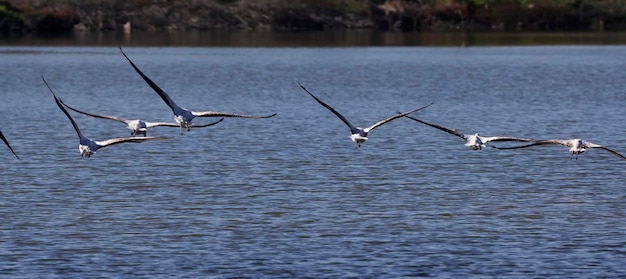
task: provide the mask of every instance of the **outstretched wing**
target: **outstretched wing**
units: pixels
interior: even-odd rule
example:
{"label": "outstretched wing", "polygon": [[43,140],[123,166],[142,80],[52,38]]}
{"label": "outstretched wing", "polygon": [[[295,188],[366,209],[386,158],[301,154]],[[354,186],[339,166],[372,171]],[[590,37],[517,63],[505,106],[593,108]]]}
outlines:
{"label": "outstretched wing", "polygon": [[466,136],[462,133],[454,129],[449,128],[435,124],[423,121],[419,119],[409,116],[404,116],[415,121],[432,127],[443,131],[459,137],[463,139],[465,139]]}
{"label": "outstretched wing", "polygon": [[170,96],[166,93],[157,85],[140,70],[127,56],[123,51],[121,47],[119,47],[120,50],[124,57],[128,60],[131,65],[135,70],[144,80],[163,100],[172,110],[173,111],[177,111],[175,110],[182,109],[169,97]]}
{"label": "outstretched wing", "polygon": [[16,158],[20,159],[19,156],[15,153],[13,149],[10,145],[8,141],[2,133],[0,130],[0,139],[2,139],[6,145],[10,150],[16,157]]}
{"label": "outstretched wing", "polygon": [[603,147],[596,147],[604,150],[605,150],[611,153],[616,156],[622,160],[626,160],[626,157],[625,157],[617,152],[608,148],[601,146]]}
{"label": "outstretched wing", "polygon": [[376,128],[391,121],[401,117],[407,116],[407,115],[426,108],[432,105],[434,103],[431,103],[427,105],[413,110],[408,112],[396,114],[397,115],[392,116],[380,121],[369,127],[364,129],[364,132],[367,133]]}
{"label": "outstretched wing", "polygon": [[85,139],[86,139],[82,134],[77,124],[76,123],[64,107],[65,106],[60,98],[55,95],[55,94],[43,76],[42,75],[42,79],[47,87],[54,98],[57,105],[65,114],[68,118],[73,126],[81,142]]}
{"label": "outstretched wing", "polygon": [[246,115],[227,112],[218,112],[212,111],[200,112],[196,112],[192,111],[191,114],[197,117],[227,117],[248,118],[268,118],[272,117],[276,115],[276,113],[269,115],[258,116],[254,115]]}
{"label": "outstretched wing", "polygon": [[217,121],[206,124],[196,125],[198,124],[191,124],[191,128],[198,128],[211,126],[219,123],[223,121],[224,119],[225,118],[221,118]]}
{"label": "outstretched wing", "polygon": [[353,134],[358,132],[358,129],[354,126],[343,116],[330,106],[319,99],[311,93],[299,82],[298,83],[301,88],[317,101],[320,104],[329,110],[333,113],[348,126]]}
{"label": "outstretched wing", "polygon": [[567,146],[567,142],[563,140],[537,140],[530,144],[526,145],[510,147],[496,147],[494,148],[501,149],[516,149],[529,147],[541,145],[556,144]]}
{"label": "outstretched wing", "polygon": [[492,137],[482,137],[481,135],[481,141],[484,143],[491,142],[508,141],[527,142],[532,142],[535,140],[525,138],[513,137],[498,136]]}
{"label": "outstretched wing", "polygon": [[596,144],[588,142],[585,141],[584,144],[589,148],[597,148],[605,150],[609,152],[622,160],[626,160],[626,157],[615,151],[601,145]]}
{"label": "outstretched wing", "polygon": [[158,126],[175,127],[180,127],[180,124],[167,122],[145,122],[146,126],[146,128],[149,128]]}
{"label": "outstretched wing", "polygon": [[84,112],[74,108],[68,105],[63,102],[63,105],[71,110],[75,111],[75,112],[79,113],[93,117],[98,118],[112,120],[120,122],[126,124],[128,124],[128,120],[125,119],[120,117],[111,116],[105,115],[101,115]]}
{"label": "outstretched wing", "polygon": [[[180,124],[167,122],[144,122],[146,123],[146,127],[149,128],[158,126],[175,127],[180,127]],[[198,128],[211,126],[219,123],[225,119],[221,118],[217,121],[206,124],[202,124],[200,125],[192,124],[189,126],[192,128]]]}
{"label": "outstretched wing", "polygon": [[167,139],[167,137],[125,137],[123,138],[113,138],[108,140],[100,141],[94,141],[100,148],[116,144],[128,142],[137,143],[154,140],[160,140]]}

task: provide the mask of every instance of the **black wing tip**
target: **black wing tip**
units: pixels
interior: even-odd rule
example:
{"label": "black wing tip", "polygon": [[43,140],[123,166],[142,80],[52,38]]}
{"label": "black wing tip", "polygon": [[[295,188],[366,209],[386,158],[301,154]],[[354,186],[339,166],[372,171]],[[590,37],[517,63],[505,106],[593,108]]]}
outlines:
{"label": "black wing tip", "polygon": [[218,120],[211,123],[205,124],[207,125],[203,125],[200,127],[206,127],[218,124],[226,119],[223,117]]}
{"label": "black wing tip", "polygon": [[399,115],[403,115],[402,116],[418,122],[422,122],[423,121],[419,120],[418,119],[407,114],[401,113],[403,112],[398,112]]}
{"label": "black wing tip", "polygon": [[119,48],[122,54],[128,61],[135,70],[141,74],[139,75],[143,74],[141,72],[132,61],[125,53],[120,46]]}
{"label": "black wing tip", "polygon": [[134,64],[127,55],[126,55],[121,46],[118,46],[119,49],[122,55],[130,62],[132,66],[136,66]]}
{"label": "black wing tip", "polygon": [[3,142],[4,141],[6,145],[10,150],[14,156],[18,159],[20,159],[19,156],[18,156],[10,145],[8,141],[4,135],[3,135],[1,131],[0,132],[0,140],[1,138]]}
{"label": "black wing tip", "polygon": [[412,112],[415,112],[420,111],[429,107],[433,105],[434,103],[435,102],[431,102],[430,104],[423,106],[419,108]]}
{"label": "black wing tip", "polygon": [[42,80],[49,89],[50,87],[43,74],[40,75],[40,76]]}
{"label": "black wing tip", "polygon": [[44,83],[47,87],[48,88],[50,93],[51,93],[55,100],[56,101],[60,100],[60,96],[59,98],[54,92],[49,84],[45,79],[43,75],[41,75],[41,77]]}
{"label": "black wing tip", "polygon": [[15,152],[12,148],[12,147],[9,146],[9,148],[15,157],[19,160],[21,160],[21,159]]}
{"label": "black wing tip", "polygon": [[410,114],[414,112],[420,111],[429,107],[433,105],[435,103],[433,102],[432,102],[427,105],[421,107],[413,111],[405,112],[397,111],[397,114],[401,115],[408,118],[415,119],[408,114]]}
{"label": "black wing tip", "polygon": [[415,112],[420,111],[429,107],[433,105],[435,103],[433,102],[430,103],[417,109]]}
{"label": "black wing tip", "polygon": [[297,81],[298,85],[306,92],[313,97],[317,99],[317,97],[316,97],[306,88],[302,85],[300,81]]}
{"label": "black wing tip", "polygon": [[218,120],[210,123],[198,125],[191,124],[191,128],[199,128],[212,126],[218,124],[226,119],[223,117]]}
{"label": "black wing tip", "polygon": [[276,113],[272,113],[274,114],[266,115],[243,115],[235,116],[235,117],[252,118],[269,118],[273,117],[278,114]]}
{"label": "black wing tip", "polygon": [[531,144],[518,146],[506,147],[499,147],[493,146],[497,149],[506,150],[514,149],[518,149],[530,147],[535,146],[540,144],[534,143]]}
{"label": "black wing tip", "polygon": [[598,147],[598,148],[602,149],[611,153],[617,157],[622,160],[626,160],[626,156],[625,158],[623,155],[616,151],[603,146],[602,146]]}
{"label": "black wing tip", "polygon": [[300,81],[297,81],[298,85],[304,90],[308,93],[310,94],[310,92],[304,87]]}

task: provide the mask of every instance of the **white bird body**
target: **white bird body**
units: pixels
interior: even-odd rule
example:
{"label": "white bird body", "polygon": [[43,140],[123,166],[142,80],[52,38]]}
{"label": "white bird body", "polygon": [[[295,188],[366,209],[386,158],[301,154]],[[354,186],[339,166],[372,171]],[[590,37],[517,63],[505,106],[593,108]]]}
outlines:
{"label": "white bird body", "polygon": [[183,129],[187,129],[188,132],[193,125],[191,123],[194,118],[199,117],[227,117],[250,118],[269,118],[275,116],[276,112],[270,115],[259,116],[253,115],[246,115],[227,112],[206,111],[200,112],[193,111],[180,107],[172,100],[168,94],[149,78],[129,59],[120,47],[119,49],[123,55],[128,61],[134,69],[142,78],[162,99],[171,109],[174,115],[174,119],[177,123],[181,130],[180,129],[181,136],[183,133]]}
{"label": "white bird body", "polygon": [[465,146],[466,146],[470,149],[475,150],[481,150],[484,146],[485,148],[486,138],[483,142],[483,137],[479,136],[478,132],[477,134],[469,135],[463,135],[463,137],[466,141]]}
{"label": "white bird body", "polygon": [[602,149],[609,152],[622,160],[626,160],[626,157],[625,157],[619,153],[604,146],[586,141],[581,139],[569,139],[565,140],[561,139],[537,140],[530,144],[521,146],[512,147],[498,148],[499,149],[513,149],[524,148],[533,146],[542,145],[556,144],[566,146],[568,150],[572,155],[570,159],[574,158],[577,160],[578,155],[584,153],[587,149],[592,148],[597,148]]}
{"label": "white bird body", "polygon": [[95,141],[88,138],[83,135],[76,123],[64,107],[65,105],[61,99],[57,97],[49,85],[42,76],[42,79],[50,91],[50,92],[54,98],[57,105],[65,114],[68,118],[73,126],[79,138],[79,150],[82,157],[89,157],[93,154],[99,149],[108,146],[126,142],[131,142],[135,143],[153,140],[157,140],[166,139],[165,137],[136,137],[114,138],[102,141]]}
{"label": "white bird body", "polygon": [[465,140],[465,146],[472,150],[481,150],[485,147],[488,142],[497,141],[510,141],[527,142],[531,142],[534,140],[525,138],[513,137],[500,136],[488,137],[482,136],[477,133],[473,134],[464,134],[454,129],[449,128],[435,124],[423,121],[419,119],[409,116],[404,116],[415,121],[432,127],[446,132],[459,137]]}
{"label": "white bird body", "polygon": [[350,135],[350,139],[356,144],[357,144],[357,147],[359,147],[361,146],[359,145],[368,140],[368,137],[364,135],[366,135],[367,134],[363,132],[362,128],[356,128],[359,129],[358,132]]}
{"label": "white bird body", "polygon": [[131,130],[131,135],[142,134],[146,137],[148,126],[146,122],[142,120],[130,120],[125,124],[127,124],[127,128]]}
{"label": "white bird body", "polygon": [[0,138],[10,150],[15,156],[18,159],[20,159],[19,156],[18,156],[10,145],[8,141],[2,133],[0,130]]}
{"label": "white bird body", "polygon": [[432,103],[423,107],[407,112],[397,114],[377,122],[370,127],[364,128],[357,127],[353,125],[342,115],[330,106],[319,99],[306,89],[302,84],[298,83],[302,89],[318,102],[320,104],[329,110],[334,114],[341,120],[350,128],[351,134],[350,138],[356,145],[355,149],[358,149],[362,143],[368,140],[368,133],[372,130],[391,121],[396,119],[426,108],[432,104]]}

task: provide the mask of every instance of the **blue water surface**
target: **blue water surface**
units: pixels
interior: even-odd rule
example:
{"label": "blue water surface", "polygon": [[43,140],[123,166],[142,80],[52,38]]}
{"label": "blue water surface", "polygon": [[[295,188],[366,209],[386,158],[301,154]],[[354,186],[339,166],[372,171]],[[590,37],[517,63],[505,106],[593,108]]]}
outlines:
{"label": "blue water surface", "polygon": [[[550,139],[582,138],[626,154],[626,46],[538,46],[524,47],[187,48],[183,47],[125,47],[126,54],[181,106],[198,111],[212,110],[251,114],[278,114],[270,119],[227,119],[215,126],[193,129],[181,136],[178,128],[160,127],[149,129],[148,136],[167,136],[167,140],[107,147],[88,158],[80,158],[76,133],[43,84],[42,74],[66,104],[88,112],[152,121],[173,121],[169,107],[145,84],[115,47],[0,47],[0,109],[1,129],[21,159],[17,160],[7,148],[0,147],[0,277],[13,278],[405,278],[433,277],[446,278],[490,277],[505,278],[614,278],[626,275],[626,162],[603,150],[593,148],[572,161],[566,147],[556,145],[510,150],[487,148],[476,152],[466,148],[462,139],[405,118],[374,129],[360,149],[354,149],[347,126],[298,87],[298,81],[356,125],[366,127],[393,114],[434,103],[413,116],[467,133]],[[70,112],[86,136],[98,140],[131,135],[123,124]],[[217,120],[196,118],[198,124]]]}

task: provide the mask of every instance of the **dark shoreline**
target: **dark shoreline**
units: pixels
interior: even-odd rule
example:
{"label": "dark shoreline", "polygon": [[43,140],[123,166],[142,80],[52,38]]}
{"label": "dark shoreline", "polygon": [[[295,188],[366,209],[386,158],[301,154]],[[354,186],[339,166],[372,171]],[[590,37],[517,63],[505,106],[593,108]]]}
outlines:
{"label": "dark shoreline", "polygon": [[20,35],[29,34],[48,35],[69,34],[76,31],[106,32],[219,30],[244,31],[301,32],[339,30],[364,30],[414,32],[509,32],[613,31],[626,30],[626,5],[609,1],[574,1],[566,5],[556,1],[540,1],[536,4],[521,4],[529,1],[502,1],[490,4],[478,4],[477,0],[449,1],[372,0],[306,1],[266,0],[262,1],[226,0],[170,1],[145,0],[79,1],[61,0],[57,1],[11,0],[0,0],[0,34]]}
{"label": "dark shoreline", "polygon": [[0,40],[0,46],[62,46],[115,47],[120,45],[125,46],[148,47],[358,47],[381,46],[429,46],[460,47],[483,46],[539,46],[562,45],[626,45],[626,31],[614,32],[471,32],[464,33],[456,32],[396,32],[369,30],[340,30],[304,32],[243,31],[231,30],[208,30],[204,31],[193,30],[189,31],[169,31],[155,32],[145,31],[119,32],[77,31],[72,33],[53,36],[41,36],[37,34],[30,34],[6,36]]}

